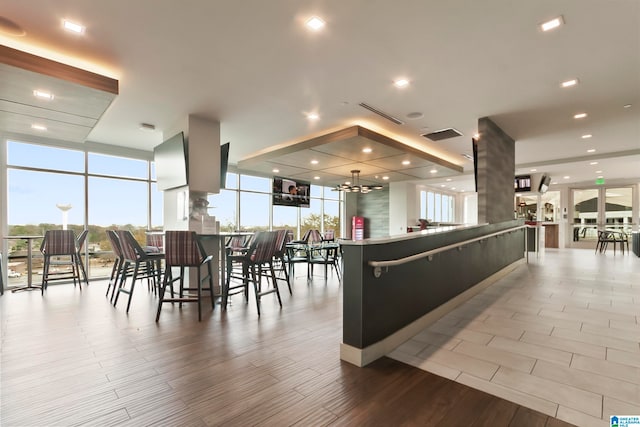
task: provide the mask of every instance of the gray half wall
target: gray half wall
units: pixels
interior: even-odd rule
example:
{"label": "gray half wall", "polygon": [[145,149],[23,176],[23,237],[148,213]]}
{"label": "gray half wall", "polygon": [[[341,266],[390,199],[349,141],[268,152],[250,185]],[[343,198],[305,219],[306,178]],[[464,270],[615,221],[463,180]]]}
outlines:
{"label": "gray half wall", "polygon": [[493,122],[488,117],[478,119],[478,131],[479,135],[478,142],[478,223],[497,223],[512,220],[514,216],[514,189],[515,167],[515,141]]}

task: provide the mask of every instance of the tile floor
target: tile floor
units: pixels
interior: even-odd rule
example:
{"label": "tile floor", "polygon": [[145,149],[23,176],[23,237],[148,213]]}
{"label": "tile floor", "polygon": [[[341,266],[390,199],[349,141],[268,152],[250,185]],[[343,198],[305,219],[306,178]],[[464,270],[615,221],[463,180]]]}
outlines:
{"label": "tile floor", "polygon": [[451,312],[391,353],[390,357],[580,426],[609,426],[609,415],[640,415],[640,259],[632,254],[595,253],[591,250],[574,249],[548,250],[541,257],[529,257],[529,264],[522,266]]}

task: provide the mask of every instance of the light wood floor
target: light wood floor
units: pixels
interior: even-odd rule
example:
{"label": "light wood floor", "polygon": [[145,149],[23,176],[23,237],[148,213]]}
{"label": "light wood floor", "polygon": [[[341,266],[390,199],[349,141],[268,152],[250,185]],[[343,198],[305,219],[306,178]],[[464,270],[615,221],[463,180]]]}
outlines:
{"label": "light wood floor", "polygon": [[542,258],[531,257],[529,265],[518,269],[453,311],[394,351],[390,357],[518,403],[580,426],[609,426],[611,415],[640,415],[640,259],[632,254],[610,251],[595,254],[593,250],[548,250]]}
{"label": "light wood floor", "polygon": [[567,426],[559,420],[386,357],[363,369],[339,360],[342,300],[338,281],[331,277],[327,283],[318,275],[309,286],[303,276],[296,280],[292,297],[282,285],[284,309],[280,310],[272,294],[263,298],[262,317],[258,318],[252,296],[248,306],[236,295],[228,311],[204,309],[203,321],[198,323],[196,305],[186,305],[181,309],[166,304],[159,323],[154,323],[156,300],[142,285],[138,287],[128,316],[123,301],[115,309],[104,297],[106,282],[94,282],[81,291],[71,285],[50,286],[43,298],[39,292],[6,293],[1,298],[0,425],[7,427],[64,425],[127,426],[299,425],[306,426],[332,425]]}

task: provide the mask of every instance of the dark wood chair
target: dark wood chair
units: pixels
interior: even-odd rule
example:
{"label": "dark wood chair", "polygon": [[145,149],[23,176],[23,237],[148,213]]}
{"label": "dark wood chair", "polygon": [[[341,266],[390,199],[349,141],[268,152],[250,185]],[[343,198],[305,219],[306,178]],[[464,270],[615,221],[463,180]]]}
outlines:
{"label": "dark wood chair", "polygon": [[[115,299],[113,303],[116,306],[121,293],[128,294],[128,299],[126,312],[129,311],[136,281],[142,279],[147,278],[150,288],[154,293],[161,280],[161,262],[164,258],[164,253],[156,252],[145,252],[141,246],[135,239],[131,232],[124,230],[118,230],[117,233],[121,247],[123,257],[118,288]],[[127,289],[126,283],[128,278],[132,278],[130,285]]]}
{"label": "dark wood chair", "polygon": [[[215,306],[215,300],[211,260],[214,256],[206,254],[194,231],[165,231],[165,272],[164,279],[159,291],[159,300],[156,318],[158,323],[163,303],[183,303],[192,302],[198,304],[198,321],[202,320],[202,307],[203,291],[209,292],[212,310]],[[185,287],[185,272],[191,268],[195,268],[197,273],[196,283]],[[179,282],[179,292],[176,298],[173,285],[175,282]],[[171,297],[166,296],[167,287],[170,287]],[[179,269],[179,274],[174,276],[173,269]],[[204,277],[201,273],[204,266],[206,270]],[[203,282],[208,282],[208,287],[203,287]]]}
{"label": "dark wood chair", "polygon": [[320,265],[324,266],[324,278],[327,279],[329,265],[334,269],[339,280],[341,280],[341,271],[339,261],[339,253],[340,249],[339,245],[334,243],[335,244],[323,244],[316,246],[310,246],[308,263],[309,273],[309,277],[313,278],[313,269],[314,265]]}
{"label": "dark wood chair", "polygon": [[86,228],[77,236],[76,240],[77,258],[80,270],[87,286],[89,284],[86,269],[84,263],[82,254],[82,250],[89,232]]}
{"label": "dark wood chair", "polygon": [[111,290],[110,302],[113,302],[116,290],[118,286],[122,267],[124,266],[124,258],[117,233],[113,230],[107,230],[106,233],[111,245],[114,256],[114,260],[105,296],[109,296],[109,291]]}
{"label": "dark wood chair", "polygon": [[287,284],[291,296],[292,294],[292,290],[291,283],[288,271],[287,260],[287,248],[286,246],[292,234],[289,230],[284,229],[282,230],[277,230],[277,234],[276,251],[274,255],[274,268],[277,273],[281,273],[283,277],[279,277],[276,273],[276,280],[284,280]]}
{"label": "dark wood chair", "polygon": [[50,282],[57,281],[65,281],[72,280],[75,287],[77,282],[81,290],[81,280],[82,282],[80,267],[81,262],[76,244],[76,238],[73,230],[46,230],[40,249],[43,255],[44,261],[41,291],[43,295]]}
{"label": "dark wood chair", "polygon": [[[235,256],[234,262],[241,264],[242,274],[238,276],[231,275],[225,283],[222,296],[223,300],[222,304],[225,309],[232,289],[240,289],[244,291],[245,295],[245,302],[248,302],[248,286],[251,281],[253,285],[258,313],[259,317],[261,313],[261,298],[268,294],[275,293],[277,297],[280,307],[282,307],[281,297],[279,291],[274,269],[273,262],[277,247],[277,231],[270,232],[257,232],[254,236],[253,240],[246,253]],[[233,278],[241,280],[239,284],[232,286],[231,281]],[[267,280],[266,289],[263,287],[263,278]],[[269,278],[272,286],[269,287]]]}
{"label": "dark wood chair", "polygon": [[615,237],[614,233],[606,230],[600,230],[597,232],[598,238],[595,252],[598,253],[598,252],[602,253],[606,252],[609,243],[613,243],[614,253],[615,255],[617,241]]}

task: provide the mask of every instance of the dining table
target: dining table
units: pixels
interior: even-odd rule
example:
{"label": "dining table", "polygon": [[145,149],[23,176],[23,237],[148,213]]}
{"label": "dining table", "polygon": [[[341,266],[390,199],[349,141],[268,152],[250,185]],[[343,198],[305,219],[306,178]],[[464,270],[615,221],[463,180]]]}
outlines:
{"label": "dining table", "polygon": [[[299,262],[300,263],[307,263],[307,279],[312,281],[312,276],[310,266],[313,262],[314,254],[319,254],[319,258],[323,258],[324,263],[328,263],[328,257],[333,256],[337,256],[341,245],[335,241],[306,242],[299,242],[293,241],[286,244],[287,258],[290,264]],[[290,275],[293,270],[290,267]]]}
{"label": "dining table", "polygon": [[12,290],[13,293],[21,291],[26,291],[37,290],[41,289],[41,285],[33,285],[32,280],[32,249],[33,241],[37,239],[41,239],[45,236],[39,235],[17,235],[13,236],[5,236],[4,239],[7,240],[25,240],[27,244],[27,285],[25,286],[14,288]]}

